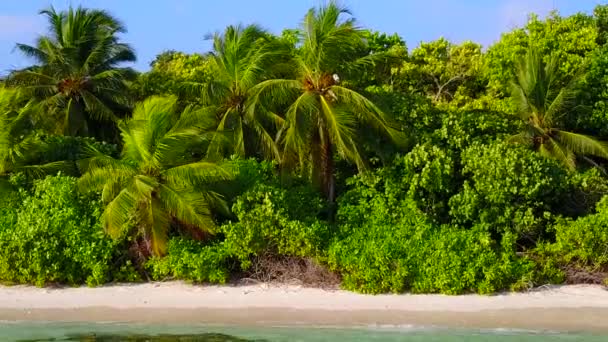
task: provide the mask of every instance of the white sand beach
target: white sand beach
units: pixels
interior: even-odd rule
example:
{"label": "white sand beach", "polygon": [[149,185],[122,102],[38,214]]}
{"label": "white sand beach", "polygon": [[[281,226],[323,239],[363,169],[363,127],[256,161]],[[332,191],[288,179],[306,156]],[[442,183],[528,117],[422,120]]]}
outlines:
{"label": "white sand beach", "polygon": [[364,295],[338,290],[322,290],[290,285],[206,286],[189,285],[179,282],[114,285],[96,288],[38,288],[26,286],[0,287],[0,320],[15,321],[19,320],[79,322],[86,321],[185,323],[261,325],[389,326],[407,326],[412,325],[472,328],[506,328],[569,331],[608,331],[608,291],[602,286],[578,285],[547,287],[524,293],[507,293],[489,296],[471,295],[452,296],[438,295]]}

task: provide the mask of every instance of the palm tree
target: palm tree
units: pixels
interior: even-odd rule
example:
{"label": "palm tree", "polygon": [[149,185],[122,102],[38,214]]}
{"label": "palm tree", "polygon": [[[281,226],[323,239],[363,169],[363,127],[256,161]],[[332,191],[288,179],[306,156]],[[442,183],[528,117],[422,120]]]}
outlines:
{"label": "palm tree", "polygon": [[58,12],[52,8],[39,12],[47,17],[50,25],[49,35],[39,37],[35,45],[17,44],[16,48],[26,56],[34,59],[37,64],[22,70],[14,71],[8,78],[8,84],[21,86],[42,101],[42,106],[56,115],[46,120],[53,129],[69,135],[87,135],[102,123],[108,123],[115,119],[117,113],[127,113],[129,108],[128,92],[125,81],[133,78],[136,74],[131,68],[119,67],[120,63],[135,61],[136,57],[132,48],[128,45],[120,42],[117,35],[126,31],[120,22],[105,11],[80,8],[74,9],[70,7],[68,11]]}
{"label": "palm tree", "polygon": [[[191,94],[199,95],[206,106],[213,128],[219,133],[209,146],[209,156],[218,156],[230,152],[243,157],[254,155],[258,146],[267,157],[279,159],[278,152],[273,138],[266,129],[267,126],[280,125],[283,120],[277,115],[268,111],[246,112],[245,108],[253,87],[270,76],[272,71],[284,62],[288,53],[287,47],[268,33],[256,25],[242,26],[228,26],[223,33],[217,33],[210,37],[213,42],[213,50],[209,55],[214,80],[206,83],[186,82],[183,87]],[[231,152],[226,145],[226,139],[221,138],[230,135],[232,141]]]}
{"label": "palm tree", "polygon": [[557,160],[570,170],[574,170],[576,166],[576,155],[591,155],[608,159],[608,145],[590,136],[563,130],[557,127],[560,117],[572,109],[573,101],[577,93],[576,89],[578,77],[576,77],[565,86],[561,88],[556,84],[559,61],[556,55],[550,56],[549,61],[545,63],[542,56],[534,49],[530,48],[527,53],[519,62],[514,79],[511,83],[511,93],[512,99],[516,105],[518,113],[525,124],[525,130],[512,137],[510,141],[522,142],[530,145],[543,155]]}
{"label": "palm tree", "polygon": [[228,179],[231,173],[224,168],[196,157],[196,153],[202,143],[201,131],[197,124],[200,120],[200,113],[188,108],[178,116],[175,111],[176,97],[151,97],[135,107],[132,119],[118,123],[124,145],[120,160],[102,154],[92,149],[90,158],[83,161],[83,168],[87,171],[78,182],[83,190],[96,189],[102,191],[102,200],[107,204],[103,216],[104,228],[111,236],[117,238],[127,233],[131,223],[135,224],[140,235],[149,246],[150,252],[159,256],[165,254],[167,237],[172,223],[182,228],[190,229],[194,234],[214,231],[213,208],[221,208],[227,210],[221,196],[208,188],[216,182]]}
{"label": "palm tree", "polygon": [[350,14],[348,10],[331,1],[326,7],[309,10],[298,32],[300,42],[299,53],[295,58],[296,77],[292,79],[275,79],[264,81],[256,86],[248,110],[253,113],[259,112],[263,107],[263,101],[289,101],[285,116],[285,123],[279,132],[278,141],[285,146],[281,161],[284,165],[295,164],[308,171],[311,178],[326,196],[331,204],[335,198],[334,163],[334,152],[357,165],[361,169],[365,168],[358,131],[367,125],[388,135],[396,141],[402,140],[400,134],[394,129],[390,119],[381,109],[361,94],[340,84],[342,79],[366,66],[371,66],[382,56],[373,54],[361,57],[360,51],[365,51],[366,44],[364,31],[358,28],[354,19],[342,17]]}
{"label": "palm tree", "polygon": [[37,177],[59,171],[66,171],[70,169],[69,163],[61,161],[51,162],[43,164],[37,163],[49,147],[34,133],[31,117],[35,107],[32,102],[27,100],[23,93],[19,90],[0,87],[0,187],[4,189],[8,187],[7,179],[12,173],[22,172],[31,177]]}

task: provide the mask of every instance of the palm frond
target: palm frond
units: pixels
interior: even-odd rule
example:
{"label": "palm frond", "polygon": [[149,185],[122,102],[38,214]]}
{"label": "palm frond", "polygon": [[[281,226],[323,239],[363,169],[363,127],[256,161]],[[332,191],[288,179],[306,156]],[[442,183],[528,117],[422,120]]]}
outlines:
{"label": "palm frond", "polygon": [[212,80],[205,82],[198,82],[188,81],[182,82],[179,86],[179,91],[187,96],[198,96],[203,104],[207,106],[215,105],[228,97],[230,90],[226,83],[216,80]]}
{"label": "palm frond", "polygon": [[129,228],[128,224],[133,216],[133,213],[136,209],[139,201],[142,201],[133,194],[129,188],[123,188],[113,200],[109,203],[107,205],[102,216],[102,219],[105,231],[112,237],[116,239],[121,237],[125,233],[125,229]]}
{"label": "palm frond", "polygon": [[323,121],[330,136],[331,141],[335,145],[342,155],[348,159],[352,159],[353,152],[350,147],[346,142],[356,134],[355,126],[357,121],[353,113],[348,110],[344,107],[340,108],[335,108],[329,104],[327,100],[322,96],[319,96],[323,117]]}
{"label": "palm frond", "polygon": [[264,155],[268,159],[273,160],[280,161],[280,152],[275,140],[268,132],[259,122],[255,121],[250,121],[249,125],[255,132],[258,138],[259,144],[261,148]]}
{"label": "palm frond", "polygon": [[547,102],[549,104],[544,114],[544,118],[548,125],[552,125],[555,118],[558,118],[562,114],[573,107],[575,99],[578,94],[578,85],[583,75],[579,70],[576,74],[565,87],[561,88],[559,92],[556,96],[552,96],[552,91],[547,92]]}
{"label": "palm frond", "polygon": [[280,123],[281,119],[274,115],[267,115],[274,112],[269,107],[271,105],[280,107],[281,106],[291,104],[304,92],[301,82],[297,80],[277,79],[263,81],[251,88],[249,97],[245,104],[245,114],[248,120],[256,120],[261,116],[271,117],[275,119],[275,124]]}
{"label": "palm frond", "polygon": [[107,105],[107,104],[100,100],[96,95],[92,93],[87,91],[82,91],[81,95],[87,110],[87,113],[93,118],[99,121],[117,121],[118,119],[115,114]]}
{"label": "palm frond", "polygon": [[206,232],[214,233],[216,226],[212,218],[212,213],[207,199],[200,192],[190,191],[185,188],[179,188],[175,189],[166,185],[162,185],[159,189],[159,198],[167,212],[181,222],[190,225],[197,227]]}
{"label": "palm frond", "polygon": [[161,183],[155,177],[144,174],[138,174],[133,177],[132,188],[134,192],[141,198],[145,198],[146,200],[150,200],[153,196],[153,194],[160,185]]}
{"label": "palm frond", "polygon": [[284,137],[278,137],[285,142],[285,148],[295,151],[300,150],[305,150],[308,138],[314,129],[319,113],[319,100],[317,95],[310,92],[306,92],[299,96],[288,109],[286,113],[286,120],[285,124],[287,128],[284,132]]}
{"label": "palm frond", "polygon": [[81,176],[78,181],[78,185],[81,191],[103,190],[106,185],[110,183],[122,184],[122,186],[130,182],[137,173],[134,169],[125,167],[119,168],[112,168],[107,166],[103,168],[97,168],[91,169]]}
{"label": "palm frond", "polygon": [[7,83],[11,85],[23,87],[26,89],[31,87],[34,88],[43,86],[48,87],[56,87],[57,81],[54,77],[47,75],[43,73],[38,70],[33,69],[31,70],[27,70],[17,71],[10,74],[7,79]]}
{"label": "palm frond", "polygon": [[112,201],[120,192],[123,188],[124,184],[121,184],[120,180],[109,178],[105,178],[105,183],[102,188],[102,194],[101,196],[102,202],[106,204]]}
{"label": "palm frond", "polygon": [[591,155],[601,157],[608,160],[608,143],[596,139],[590,136],[582,134],[563,131],[559,130],[556,135],[558,140],[570,150],[576,153],[584,155]]}
{"label": "palm frond", "polygon": [[119,128],[123,137],[124,144],[123,155],[133,160],[142,161],[150,161],[154,153],[158,140],[162,138],[171,128],[173,124],[177,119],[177,115],[174,111],[177,99],[176,97],[151,97],[136,106],[131,119],[120,123]]}
{"label": "palm frond", "polygon": [[156,256],[163,256],[166,254],[169,228],[169,217],[165,209],[162,205],[162,203],[159,199],[153,198],[147,204],[145,212],[145,224],[146,230],[149,234],[149,239],[152,250]]}
{"label": "palm frond", "polygon": [[523,121],[528,121],[531,113],[535,110],[531,103],[529,102],[525,91],[520,83],[512,81],[510,84],[511,90],[511,97],[515,104],[517,108],[517,112]]}
{"label": "palm frond", "polygon": [[541,144],[540,151],[545,156],[556,159],[571,171],[574,171],[576,168],[576,162],[574,153],[565,146],[561,144],[553,138],[549,138],[544,144]]}
{"label": "palm frond", "polygon": [[47,175],[54,175],[60,172],[65,174],[72,175],[76,175],[76,167],[74,163],[69,161],[58,161],[37,165],[26,165],[15,167],[14,170],[16,172],[21,172],[30,177],[35,178],[41,178]]}
{"label": "palm frond", "polygon": [[28,57],[32,58],[39,64],[43,64],[47,62],[49,58],[48,54],[44,51],[38,48],[39,47],[32,46],[25,44],[16,44],[16,49],[24,55]]}
{"label": "palm frond", "polygon": [[170,132],[173,131],[178,131],[195,128],[203,132],[215,130],[217,126],[217,120],[216,113],[218,112],[218,108],[214,106],[206,107],[199,107],[187,106],[182,112],[178,119],[173,126]]}
{"label": "palm frond", "polygon": [[374,128],[382,133],[386,134],[391,138],[393,142],[400,146],[404,146],[408,140],[404,133],[400,131],[390,115],[385,112],[375,104],[364,96],[348,88],[339,86],[333,86],[331,89],[336,95],[342,104],[343,105],[350,107],[353,112],[358,114],[360,121],[370,123]]}
{"label": "palm frond", "polygon": [[201,136],[198,129],[193,128],[189,129],[185,129],[172,131],[166,134],[156,142],[151,160],[154,166],[161,168],[164,167],[171,167],[179,164],[183,164],[184,161],[190,161],[193,159],[188,157],[189,149],[201,144]]}
{"label": "palm frond", "polygon": [[528,132],[524,131],[511,136],[507,138],[507,141],[511,143],[529,144],[530,146],[532,143],[532,138]]}
{"label": "palm frond", "polygon": [[162,173],[168,185],[176,187],[191,187],[199,185],[213,184],[220,181],[224,181],[232,179],[233,175],[228,165],[221,165],[211,162],[202,161],[200,162],[187,164],[171,168],[164,171]]}

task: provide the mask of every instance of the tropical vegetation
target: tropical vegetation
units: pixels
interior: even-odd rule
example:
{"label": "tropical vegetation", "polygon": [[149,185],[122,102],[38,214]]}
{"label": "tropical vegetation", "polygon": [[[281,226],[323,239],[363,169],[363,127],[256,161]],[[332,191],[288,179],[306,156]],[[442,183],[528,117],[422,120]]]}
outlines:
{"label": "tropical vegetation", "polygon": [[[130,62],[136,59],[134,51],[129,45],[121,42],[116,34],[127,31],[121,22],[107,12],[79,7],[63,12],[57,12],[53,7],[39,12],[47,17],[50,28],[49,35],[41,36],[34,46],[17,43],[16,48],[26,56],[33,58],[36,64],[28,68],[11,73],[7,81],[9,85],[15,85],[28,92],[28,95],[39,99],[41,121],[47,124],[49,130],[69,135],[89,135],[94,133],[97,124],[110,121],[122,116],[130,110],[130,104],[125,81],[135,76],[135,72],[131,68],[118,66],[123,62]],[[102,132],[95,132],[101,137],[105,137]]]}
{"label": "tropical vegetation", "polygon": [[562,16],[554,11],[544,19],[532,14],[524,26],[505,33],[488,48],[471,41],[455,43],[443,38],[408,49],[401,36],[363,29],[348,9],[333,2],[307,11],[300,25],[276,35],[255,24],[235,24],[208,36],[212,43],[211,51],[192,54],[171,50],[160,53],[144,73],[130,68],[136,53],[122,38],[127,26],[105,10],[81,8],[41,10],[50,27],[33,45],[17,44],[17,51],[33,61],[30,67],[9,72],[0,84],[0,282],[12,284],[59,284],[96,286],[110,282],[180,279],[200,283],[224,283],[244,278],[278,282],[297,281],[310,286],[335,286],[366,293],[403,292],[450,294],[524,289],[554,283],[608,283],[608,5],[598,5],[594,12]]}

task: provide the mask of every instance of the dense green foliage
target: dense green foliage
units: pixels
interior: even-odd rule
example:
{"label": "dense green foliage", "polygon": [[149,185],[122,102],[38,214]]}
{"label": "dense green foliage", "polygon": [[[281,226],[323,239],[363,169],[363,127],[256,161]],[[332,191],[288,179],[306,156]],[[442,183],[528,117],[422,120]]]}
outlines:
{"label": "dense green foliage", "polygon": [[462,172],[467,178],[458,194],[450,199],[450,213],[456,223],[464,227],[479,226],[485,230],[515,233],[527,237],[535,237],[543,231],[551,214],[551,209],[558,206],[568,188],[567,173],[551,160],[542,157],[526,149],[504,143],[497,143],[489,145],[473,145],[464,151],[462,157]]}
{"label": "dense green foliage", "polygon": [[231,222],[221,226],[225,236],[225,245],[242,264],[245,269],[250,266],[250,257],[266,253],[277,255],[286,255],[304,257],[313,257],[320,256],[331,234],[329,225],[317,219],[324,207],[324,203],[315,192],[308,187],[300,186],[294,186],[284,189],[277,186],[262,184],[254,187],[239,197],[233,207],[233,211],[238,218],[238,222]]}
{"label": "dense green foliage", "polygon": [[199,283],[204,282],[220,283],[222,284],[227,282],[230,274],[229,261],[229,255],[223,246],[206,246],[195,241],[176,238],[169,241],[168,246],[168,255],[163,258],[151,258],[146,265],[150,272],[152,279],[156,280],[181,279]]}
{"label": "dense green foliage", "polygon": [[564,17],[555,12],[543,19],[533,15],[524,26],[505,33],[495,44],[486,48],[470,40],[457,44],[443,38],[408,48],[400,36],[362,29],[348,10],[332,2],[307,12],[298,28],[286,28],[279,37],[254,25],[232,25],[210,36],[212,51],[190,54],[169,50],[158,55],[147,72],[136,74],[124,63],[135,59],[132,49],[117,37],[126,27],[106,11],[85,8],[42,11],[52,26],[33,46],[18,45],[18,50],[35,60],[33,66],[13,72],[0,86],[0,281],[9,283],[97,285],[112,281],[181,279],[199,283],[224,283],[240,277],[262,280],[306,277],[366,293],[402,292],[458,294],[467,292],[490,293],[506,289],[519,290],[554,282],[601,282],[608,278],[608,104],[608,6],[598,5],[593,14],[580,13]]}
{"label": "dense green foliage", "polygon": [[606,247],[608,244],[608,237],[606,233],[608,225],[607,209],[608,197],[604,197],[597,205],[597,212],[593,214],[574,220],[570,219],[561,219],[551,228],[555,233],[555,243],[540,245],[539,250],[544,254],[552,255],[559,262],[584,269],[596,270],[600,270],[604,268],[608,262],[608,251]]}
{"label": "dense green foliage", "polygon": [[61,176],[42,179],[35,182],[30,190],[22,190],[12,203],[4,203],[0,223],[0,281],[14,283],[31,283],[41,285],[56,283],[100,285],[110,281],[127,281],[139,278],[123,254],[125,245],[119,241],[113,241],[104,235],[100,226],[101,203],[98,197],[78,194],[75,178]]}
{"label": "dense green foliage", "polygon": [[368,293],[395,292],[411,291],[417,293],[429,293],[436,292],[455,294],[470,291],[489,293],[505,288],[526,286],[531,273],[532,263],[515,255],[513,235],[504,235],[501,242],[495,242],[488,232],[478,229],[469,231],[447,226],[438,226],[428,222],[422,212],[417,209],[414,202],[408,199],[391,204],[391,198],[382,193],[366,194],[363,201],[360,197],[354,204],[344,203],[340,213],[344,218],[338,238],[329,249],[328,263],[332,269],[344,273],[343,286],[348,289]]}

